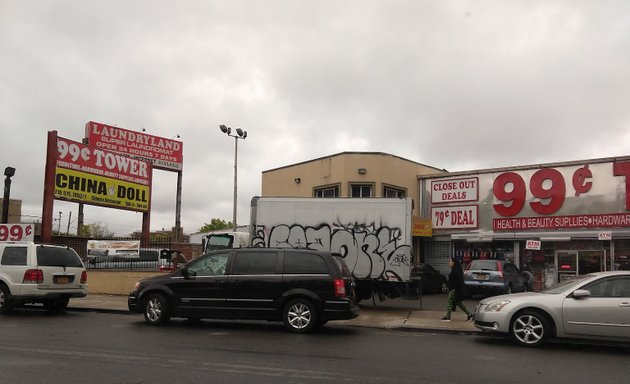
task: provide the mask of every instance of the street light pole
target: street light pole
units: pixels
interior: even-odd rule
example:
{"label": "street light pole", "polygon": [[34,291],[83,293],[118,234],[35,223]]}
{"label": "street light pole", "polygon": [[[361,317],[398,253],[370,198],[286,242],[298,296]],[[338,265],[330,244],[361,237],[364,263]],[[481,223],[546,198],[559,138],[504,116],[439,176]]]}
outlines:
{"label": "street light pole", "polygon": [[235,139],[234,154],[234,182],[233,205],[233,231],[236,232],[237,230],[237,175],[238,153],[238,139],[243,139],[247,138],[247,132],[239,128],[236,129],[236,135],[231,134],[232,131],[231,128],[221,124],[219,127],[222,132]]}

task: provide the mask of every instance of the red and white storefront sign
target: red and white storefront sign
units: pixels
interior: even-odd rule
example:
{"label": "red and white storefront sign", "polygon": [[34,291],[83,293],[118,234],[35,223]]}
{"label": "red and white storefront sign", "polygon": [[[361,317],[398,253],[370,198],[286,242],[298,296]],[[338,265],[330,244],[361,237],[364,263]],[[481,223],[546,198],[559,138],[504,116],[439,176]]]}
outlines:
{"label": "red and white storefront sign", "polygon": [[537,217],[509,218],[501,218],[493,220],[493,230],[497,231],[506,230],[531,230],[564,229],[577,229],[582,228],[586,229],[601,228],[624,227],[630,226],[630,213],[622,214],[577,215],[567,216]]}
{"label": "red and white storefront sign", "polygon": [[478,184],[480,180],[476,177],[472,177],[470,178],[460,178],[444,180],[432,180],[430,184],[431,192],[431,203],[436,204],[477,201],[479,193]]}
{"label": "red and white storefront sign", "polygon": [[[541,231],[630,228],[630,157],[623,157],[496,169],[456,173],[448,177],[429,177],[425,185],[425,196],[431,196],[429,204],[434,230],[462,230],[474,228],[480,233],[508,231],[513,232],[533,230]],[[478,211],[477,221],[468,218],[474,206]],[[459,202],[467,201],[465,208]],[[473,201],[464,200],[474,196]]]}
{"label": "red and white storefront sign", "polygon": [[431,211],[433,230],[448,229],[474,229],[478,227],[478,207],[475,205],[470,205],[466,206],[433,207]]}

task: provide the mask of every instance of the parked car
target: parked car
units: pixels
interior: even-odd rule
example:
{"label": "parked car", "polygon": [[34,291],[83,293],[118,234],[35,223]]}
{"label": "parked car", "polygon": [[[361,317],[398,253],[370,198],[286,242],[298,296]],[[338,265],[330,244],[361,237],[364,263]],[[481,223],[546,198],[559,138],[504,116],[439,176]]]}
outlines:
{"label": "parked car", "polygon": [[420,263],[412,266],[410,279],[420,287],[422,293],[445,293],[448,291],[447,278],[434,268],[428,264]]}
{"label": "parked car", "polygon": [[355,282],[342,257],[330,253],[309,250],[256,248],[240,248],[214,251],[201,256],[172,273],[139,281],[127,298],[130,312],[143,313],[146,323],[153,325],[165,324],[172,317],[182,317],[196,320],[203,318],[230,319],[246,319],[283,321],[287,329],[294,332],[309,332],[331,320],[351,319],[357,317],[359,309],[355,299]]}
{"label": "parked car", "polygon": [[523,292],[527,290],[528,284],[531,274],[524,274],[512,263],[502,260],[487,260],[474,260],[469,263],[464,272],[464,278],[466,286],[467,295],[470,297],[480,295],[485,297],[502,294],[507,294],[515,292]]}
{"label": "parked car", "polygon": [[2,242],[0,246],[0,313],[8,313],[17,305],[36,303],[42,303],[46,309],[60,311],[65,310],[71,297],[86,297],[88,288],[86,270],[81,259],[72,248],[61,246],[19,242]]}
{"label": "parked car", "polygon": [[630,342],[630,271],[612,271],[595,273],[577,277],[573,280],[569,280],[539,292],[530,292],[486,298],[478,304],[474,317],[476,327],[486,332],[510,335],[517,344],[528,346],[539,346],[551,337]]}

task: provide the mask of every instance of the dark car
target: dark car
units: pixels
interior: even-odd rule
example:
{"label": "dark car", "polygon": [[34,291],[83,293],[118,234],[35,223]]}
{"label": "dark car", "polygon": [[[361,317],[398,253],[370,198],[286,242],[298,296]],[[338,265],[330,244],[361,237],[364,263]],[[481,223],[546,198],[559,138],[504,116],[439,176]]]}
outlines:
{"label": "dark car", "polygon": [[355,300],[355,282],[343,259],[330,253],[308,250],[284,249],[239,248],[214,251],[203,255],[170,274],[146,279],[138,282],[127,299],[130,312],[143,313],[146,323],[153,325],[164,324],[172,317],[182,317],[196,320],[201,318],[264,320],[283,321],[287,329],[294,332],[309,332],[330,321],[357,318],[359,309]]}
{"label": "dark car", "polygon": [[416,283],[421,290],[422,293],[445,293],[448,291],[447,282],[447,278],[434,268],[432,266],[422,263],[413,265],[411,272],[411,280]]}
{"label": "dark car", "polygon": [[487,259],[485,260],[473,260],[466,268],[464,275],[467,295],[470,297],[480,295],[485,297],[516,292],[522,292],[527,291],[529,280],[529,276],[523,273],[512,263],[502,260],[497,260]]}

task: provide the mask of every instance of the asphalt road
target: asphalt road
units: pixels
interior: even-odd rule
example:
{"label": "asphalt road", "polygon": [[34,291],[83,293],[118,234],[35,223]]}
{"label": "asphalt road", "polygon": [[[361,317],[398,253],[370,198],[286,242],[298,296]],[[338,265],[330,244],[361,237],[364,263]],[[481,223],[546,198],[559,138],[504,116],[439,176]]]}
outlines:
{"label": "asphalt road", "polygon": [[0,316],[0,380],[3,384],[24,383],[182,383],[415,383],[445,384],[450,383],[554,383],[591,384],[595,382],[626,383],[630,374],[630,348],[605,345],[553,343],[538,349],[529,349],[516,346],[506,340],[484,336],[393,331],[328,325],[320,333],[309,335],[289,334],[280,324],[243,322],[201,322],[173,321],[169,326],[153,327],[145,325],[141,316],[90,312],[72,312],[54,315],[41,310],[20,310],[10,315]]}

